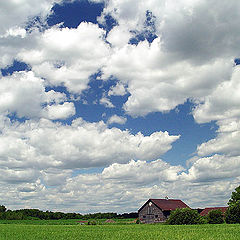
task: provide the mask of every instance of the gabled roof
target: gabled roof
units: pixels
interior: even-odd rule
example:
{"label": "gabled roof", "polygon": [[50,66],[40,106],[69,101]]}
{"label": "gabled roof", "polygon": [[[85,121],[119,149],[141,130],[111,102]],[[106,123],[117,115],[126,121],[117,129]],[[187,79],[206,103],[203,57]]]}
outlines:
{"label": "gabled roof", "polygon": [[191,208],[183,202],[183,201],[175,199],[150,199],[138,210],[140,211],[144,206],[150,202],[152,202],[154,204],[163,211],[167,211],[176,210],[178,208]]}
{"label": "gabled roof", "polygon": [[209,208],[205,208],[200,214],[201,216],[205,216],[206,215],[212,210],[221,210],[223,214],[224,213],[225,213],[228,207],[213,207]]}

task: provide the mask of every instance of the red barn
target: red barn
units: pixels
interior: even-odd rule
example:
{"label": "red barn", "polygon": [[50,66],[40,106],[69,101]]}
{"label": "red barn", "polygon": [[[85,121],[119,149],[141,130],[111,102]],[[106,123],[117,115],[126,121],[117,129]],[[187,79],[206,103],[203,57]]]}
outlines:
{"label": "red barn", "polygon": [[224,215],[228,207],[211,207],[209,208],[205,208],[200,214],[201,216],[205,216],[212,210],[221,210]]}
{"label": "red barn", "polygon": [[162,222],[166,221],[166,220],[170,214],[170,212],[177,209],[178,208],[190,208],[185,203],[180,200],[172,199],[149,199],[138,211],[139,220],[144,223],[153,223]]}

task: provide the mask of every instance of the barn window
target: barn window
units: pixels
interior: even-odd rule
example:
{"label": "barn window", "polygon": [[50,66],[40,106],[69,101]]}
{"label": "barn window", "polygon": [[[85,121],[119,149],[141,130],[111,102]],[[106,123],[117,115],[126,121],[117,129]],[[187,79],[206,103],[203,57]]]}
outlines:
{"label": "barn window", "polygon": [[150,205],[148,208],[148,214],[153,214],[153,209]]}
{"label": "barn window", "polygon": [[143,218],[146,218],[146,216],[143,216]]}
{"label": "barn window", "polygon": [[158,218],[158,215],[155,215],[155,218]]}

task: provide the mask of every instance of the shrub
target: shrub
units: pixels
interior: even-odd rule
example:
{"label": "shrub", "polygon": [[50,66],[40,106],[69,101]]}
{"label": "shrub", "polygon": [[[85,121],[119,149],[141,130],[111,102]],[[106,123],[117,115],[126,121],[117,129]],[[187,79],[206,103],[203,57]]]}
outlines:
{"label": "shrub", "polygon": [[172,211],[166,223],[172,225],[178,225],[195,224],[200,224],[204,223],[204,221],[202,217],[200,215],[196,210],[193,210],[189,208],[185,208],[181,209],[177,209],[174,211]]}
{"label": "shrub", "polygon": [[207,222],[210,224],[220,224],[224,223],[224,216],[221,210],[217,209],[213,210],[212,210],[208,213],[207,218]]}
{"label": "shrub", "polygon": [[136,224],[140,224],[140,220],[138,218],[136,221]]}
{"label": "shrub", "polygon": [[96,220],[89,220],[88,223],[88,225],[97,225],[97,224]]}
{"label": "shrub", "polygon": [[235,223],[240,223],[240,201],[237,201],[236,203],[229,206],[226,212],[226,218],[225,216],[226,223],[234,224]]}

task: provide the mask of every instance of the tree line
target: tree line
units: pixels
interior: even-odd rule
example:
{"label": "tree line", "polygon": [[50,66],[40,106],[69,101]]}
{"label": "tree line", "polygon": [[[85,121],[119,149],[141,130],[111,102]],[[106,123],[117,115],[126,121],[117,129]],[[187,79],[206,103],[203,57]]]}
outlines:
{"label": "tree line", "polygon": [[0,219],[3,220],[30,220],[28,219],[35,220],[49,220],[70,219],[81,219],[85,220],[92,219],[102,219],[123,218],[136,218],[138,214],[134,212],[130,213],[119,214],[111,212],[103,213],[100,212],[98,213],[87,214],[73,213],[54,212],[50,211],[42,211],[38,209],[29,209],[11,210],[7,210],[7,209],[4,205],[0,205]]}

